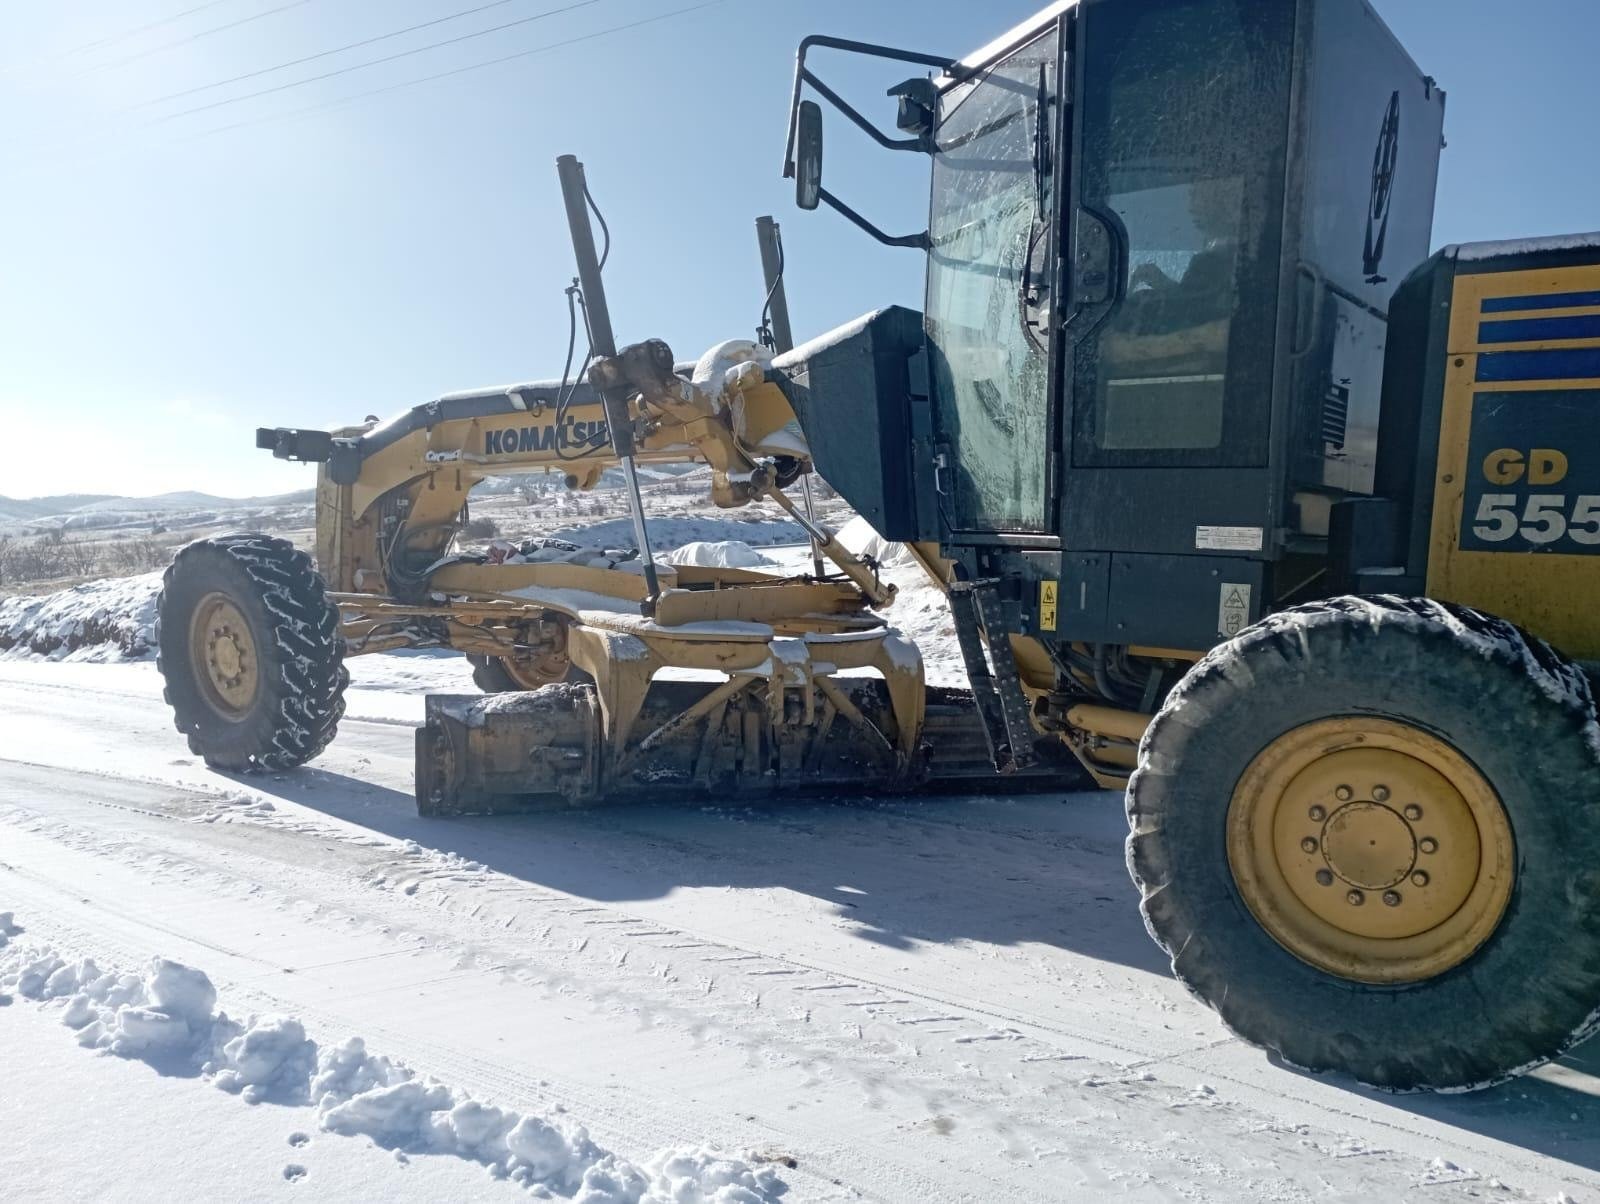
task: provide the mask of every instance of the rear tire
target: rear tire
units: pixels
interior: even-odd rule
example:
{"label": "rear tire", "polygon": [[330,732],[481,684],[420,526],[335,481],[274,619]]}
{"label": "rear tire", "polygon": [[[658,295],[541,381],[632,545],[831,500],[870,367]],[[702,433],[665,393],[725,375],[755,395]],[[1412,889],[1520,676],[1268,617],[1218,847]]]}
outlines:
{"label": "rear tire", "polygon": [[279,770],[308,762],[331,742],[344,709],[343,693],[348,683],[339,615],[309,557],[285,540],[258,534],[234,534],[196,541],[180,550],[165,573],[158,603],[158,667],[165,680],[164,696],[191,750],[215,768],[240,771]]}
{"label": "rear tire", "polygon": [[[1556,1057],[1600,1026],[1600,735],[1588,679],[1546,644],[1491,616],[1427,599],[1336,598],[1273,615],[1207,655],[1174,690],[1144,737],[1128,793],[1128,859],[1149,931],[1173,959],[1174,974],[1237,1034],[1305,1070],[1344,1072],[1379,1088],[1461,1090],[1489,1086]],[[1411,788],[1380,807],[1390,790],[1356,782],[1353,798],[1345,765],[1406,763],[1394,743],[1441,751],[1434,762],[1455,767],[1457,797],[1471,798],[1488,819],[1464,829],[1486,852],[1500,848],[1500,870],[1450,866],[1437,828],[1453,810]],[[1298,747],[1284,801],[1286,846],[1280,911],[1273,911],[1248,860],[1264,831],[1240,825],[1240,815],[1265,825],[1262,767]],[[1491,886],[1477,929],[1470,930],[1465,900],[1448,918],[1399,939],[1371,928],[1393,923],[1443,885],[1429,873],[1477,875],[1461,892]],[[1362,831],[1359,855],[1394,833],[1410,864],[1353,870],[1330,841],[1340,807],[1371,827]],[[1283,918],[1299,897],[1329,917],[1350,904],[1338,956],[1328,955]],[[1307,788],[1329,793],[1327,808],[1312,804]],[[1340,735],[1318,753],[1315,739],[1332,730]],[[1336,768],[1317,779],[1317,757]],[[1293,875],[1316,869],[1315,886]]]}

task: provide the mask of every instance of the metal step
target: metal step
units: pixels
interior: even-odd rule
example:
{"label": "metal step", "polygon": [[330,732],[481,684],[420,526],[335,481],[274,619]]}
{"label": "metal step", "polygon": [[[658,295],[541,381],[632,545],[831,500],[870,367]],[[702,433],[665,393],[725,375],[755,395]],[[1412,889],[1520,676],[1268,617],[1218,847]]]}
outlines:
{"label": "metal step", "polygon": [[[994,771],[1008,775],[1035,764],[1034,731],[1008,636],[1014,625],[1007,621],[1006,609],[992,581],[953,584],[949,596],[957,635]],[[984,634],[988,635],[986,656]]]}
{"label": "metal step", "polygon": [[987,646],[994,669],[994,679],[1012,755],[1012,772],[1030,767],[1035,763],[1034,740],[1035,731],[1030,716],[1030,705],[1022,689],[1010,638],[1012,631],[1020,629],[1020,622],[1014,612],[1016,608],[1002,603],[994,584],[988,583],[978,587],[974,592],[979,617],[988,636]]}

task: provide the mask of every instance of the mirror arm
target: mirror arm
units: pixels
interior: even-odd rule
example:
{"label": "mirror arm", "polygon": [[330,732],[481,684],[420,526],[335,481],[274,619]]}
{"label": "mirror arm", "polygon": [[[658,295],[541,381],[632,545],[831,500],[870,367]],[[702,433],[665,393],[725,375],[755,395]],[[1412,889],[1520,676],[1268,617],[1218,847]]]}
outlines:
{"label": "mirror arm", "polygon": [[819,188],[819,198],[876,240],[884,245],[900,247],[910,247],[928,251],[931,245],[927,230],[911,235],[896,236],[888,235],[824,188]]}
{"label": "mirror arm", "polygon": [[[789,115],[783,178],[793,178],[795,169],[794,155],[798,109],[803,83],[810,82],[824,92],[828,99],[886,146],[895,146],[896,140],[887,140],[835,94],[825,88],[806,67],[806,55],[812,47],[830,48],[867,56],[884,58],[926,66],[949,72],[958,65],[958,59],[822,35],[809,35],[802,40],[798,48]],[[920,140],[913,140],[918,144],[896,149],[921,149]]]}
{"label": "mirror arm", "polygon": [[802,68],[801,77],[814,89],[880,145],[890,150],[926,151],[930,149],[925,139],[920,137],[897,139],[888,137],[832,89],[807,69]]}

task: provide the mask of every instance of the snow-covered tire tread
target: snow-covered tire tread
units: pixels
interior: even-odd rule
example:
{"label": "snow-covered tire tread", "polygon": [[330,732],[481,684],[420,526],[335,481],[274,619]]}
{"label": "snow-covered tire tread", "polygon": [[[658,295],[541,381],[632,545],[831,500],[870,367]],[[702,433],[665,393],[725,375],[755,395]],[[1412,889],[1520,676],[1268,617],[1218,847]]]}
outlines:
{"label": "snow-covered tire tread", "polygon": [[[310,557],[285,539],[256,533],[233,533],[197,540],[180,549],[165,572],[158,602],[157,665],[164,678],[163,697],[173,707],[175,727],[186,736],[190,750],[218,768],[246,771],[276,771],[300,765],[318,756],[335,736],[349,680],[338,611]],[[188,648],[188,614],[176,626],[166,621],[169,609],[209,582],[213,587],[233,585],[237,600],[259,627],[255,633],[262,677],[261,691],[249,717],[243,723],[221,726],[194,688]]]}

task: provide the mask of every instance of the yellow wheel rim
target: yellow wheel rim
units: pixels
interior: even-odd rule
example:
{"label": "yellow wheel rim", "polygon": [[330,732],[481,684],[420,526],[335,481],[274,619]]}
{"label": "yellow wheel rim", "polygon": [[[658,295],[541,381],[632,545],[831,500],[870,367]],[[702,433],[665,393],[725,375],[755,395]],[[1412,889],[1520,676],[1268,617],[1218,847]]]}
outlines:
{"label": "yellow wheel rim", "polygon": [[203,597],[193,613],[190,626],[190,650],[196,678],[207,703],[221,716],[231,721],[241,720],[251,708],[259,689],[259,662],[255,643],[248,623],[237,605],[225,595],[213,592]]}
{"label": "yellow wheel rim", "polygon": [[1394,984],[1425,981],[1465,961],[1490,937],[1504,915],[1515,880],[1514,844],[1508,816],[1496,792],[1478,770],[1450,745],[1419,729],[1392,720],[1340,717],[1307,724],[1276,739],[1251,762],[1234,791],[1227,818],[1227,851],[1234,880],[1249,910],[1274,939],[1300,959],[1322,970],[1359,983]]}

